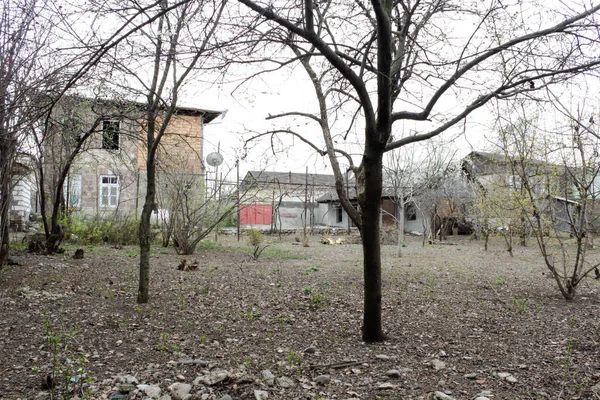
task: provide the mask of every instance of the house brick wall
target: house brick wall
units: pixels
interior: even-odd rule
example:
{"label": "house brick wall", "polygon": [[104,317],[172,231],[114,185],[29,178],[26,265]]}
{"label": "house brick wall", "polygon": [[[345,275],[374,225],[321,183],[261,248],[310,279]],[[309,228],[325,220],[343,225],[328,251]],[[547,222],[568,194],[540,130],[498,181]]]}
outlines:
{"label": "house brick wall", "polygon": [[[202,155],[202,143],[203,126],[201,117],[193,115],[174,115],[171,120],[164,135],[161,140],[161,145],[157,152],[156,161],[158,170],[164,172],[183,172],[199,174],[203,172]],[[139,170],[146,170],[146,159],[147,149],[141,142],[138,150],[137,165]]]}

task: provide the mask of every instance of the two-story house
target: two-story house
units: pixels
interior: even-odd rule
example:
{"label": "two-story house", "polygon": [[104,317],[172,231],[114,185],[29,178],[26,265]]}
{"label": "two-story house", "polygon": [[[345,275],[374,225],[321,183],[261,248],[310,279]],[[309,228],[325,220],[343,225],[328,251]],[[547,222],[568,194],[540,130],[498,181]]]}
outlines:
{"label": "two-story house", "polygon": [[[146,184],[146,154],[145,105],[140,103],[125,101],[92,100],[72,97],[61,102],[54,113],[51,139],[45,149],[45,171],[50,183],[54,181],[67,156],[77,142],[91,132],[73,163],[64,186],[65,203],[70,210],[91,214],[119,213],[124,214],[139,213],[144,200]],[[190,107],[178,107],[171,119],[156,155],[157,172],[159,184],[167,182],[160,177],[170,174],[186,175],[191,179],[201,179],[204,173],[203,158],[203,136],[204,126],[220,116],[222,112]]]}
{"label": "two-story house", "polygon": [[[577,212],[578,206],[578,199],[573,180],[578,168],[571,168],[553,163],[528,158],[510,157],[502,154],[482,152],[472,152],[462,160],[462,168],[468,180],[473,183],[475,190],[489,199],[497,198],[496,204],[502,202],[503,198],[509,199],[496,207],[500,213],[503,209],[508,216],[511,204],[522,211],[514,213],[517,219],[523,219],[518,213],[531,208],[524,203],[531,202],[532,197],[538,211],[552,218],[557,230],[567,232],[571,229],[569,223],[569,216]],[[518,195],[523,197],[518,201]]]}

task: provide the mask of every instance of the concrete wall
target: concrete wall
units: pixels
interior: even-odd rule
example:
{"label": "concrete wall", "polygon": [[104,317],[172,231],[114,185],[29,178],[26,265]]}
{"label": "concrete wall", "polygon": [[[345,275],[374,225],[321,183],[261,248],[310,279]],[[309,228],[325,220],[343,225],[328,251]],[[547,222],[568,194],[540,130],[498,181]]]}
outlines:
{"label": "concrete wall", "polygon": [[34,197],[36,189],[32,175],[28,175],[19,179],[19,180],[15,185],[12,192],[11,212],[18,214],[26,220],[27,220],[31,211],[32,211],[35,199]]}

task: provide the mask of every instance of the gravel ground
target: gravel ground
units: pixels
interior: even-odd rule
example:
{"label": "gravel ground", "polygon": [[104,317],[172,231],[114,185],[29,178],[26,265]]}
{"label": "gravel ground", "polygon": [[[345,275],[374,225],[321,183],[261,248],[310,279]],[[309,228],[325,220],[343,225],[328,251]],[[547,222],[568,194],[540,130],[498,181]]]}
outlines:
{"label": "gravel ground", "polygon": [[[582,282],[576,300],[566,303],[545,271],[535,244],[516,248],[513,258],[504,250],[501,240],[493,241],[487,253],[481,242],[451,237],[448,244],[422,247],[420,238],[409,238],[400,259],[394,246],[383,246],[384,326],[389,342],[368,345],[360,341],[362,302],[362,249],[357,243],[331,246],[319,244],[319,237],[312,237],[309,247],[297,246],[292,236],[272,243],[257,261],[251,259],[247,246],[230,237],[222,237],[218,245],[207,243],[187,261],[198,260],[199,268],[194,271],[177,271],[181,258],[170,249],[155,247],[151,261],[151,298],[149,304],[136,305],[138,248],[85,247],[85,259],[72,259],[76,245],[67,245],[67,253],[57,256],[43,256],[14,251],[10,256],[16,264],[0,270],[0,399],[69,398],[84,394],[95,399],[114,397],[120,388],[114,378],[132,375],[140,383],[151,385],[176,400],[190,383],[188,399],[257,399],[267,393],[270,399],[442,399],[475,399],[600,399],[600,366],[600,282],[590,278]],[[54,390],[43,390],[53,370],[56,382]]]}

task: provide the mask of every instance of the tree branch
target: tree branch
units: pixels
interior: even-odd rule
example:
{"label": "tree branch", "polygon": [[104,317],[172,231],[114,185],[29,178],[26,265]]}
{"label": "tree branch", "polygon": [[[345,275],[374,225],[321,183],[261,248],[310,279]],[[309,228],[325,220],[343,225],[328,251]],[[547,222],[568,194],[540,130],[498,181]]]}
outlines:
{"label": "tree branch", "polygon": [[[423,110],[420,112],[412,112],[406,111],[396,112],[392,114],[392,122],[403,119],[414,120],[426,120],[429,116],[432,110],[443,94],[455,84],[458,79],[478,65],[495,55],[500,53],[519,44],[560,32],[564,31],[575,23],[587,17],[592,15],[600,10],[600,5],[597,5],[584,12],[566,20],[549,28],[541,30],[510,40],[505,43],[486,51],[459,69],[439,87]],[[561,71],[556,71],[557,75]]]}

